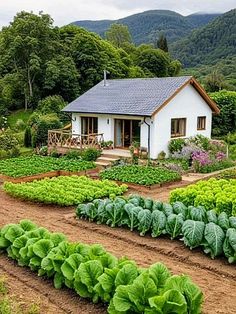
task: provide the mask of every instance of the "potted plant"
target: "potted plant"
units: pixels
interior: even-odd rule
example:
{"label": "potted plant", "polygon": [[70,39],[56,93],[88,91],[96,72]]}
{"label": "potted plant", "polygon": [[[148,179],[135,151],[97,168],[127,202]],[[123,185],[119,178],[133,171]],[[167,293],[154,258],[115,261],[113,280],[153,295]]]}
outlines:
{"label": "potted plant", "polygon": [[134,155],[139,155],[139,150],[140,146],[139,142],[134,141],[131,146],[133,147],[133,151]]}

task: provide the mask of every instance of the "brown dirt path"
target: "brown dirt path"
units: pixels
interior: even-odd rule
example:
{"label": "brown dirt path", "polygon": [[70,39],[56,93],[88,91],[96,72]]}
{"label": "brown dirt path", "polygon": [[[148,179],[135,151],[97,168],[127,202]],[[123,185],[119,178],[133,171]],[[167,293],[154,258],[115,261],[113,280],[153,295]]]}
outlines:
{"label": "brown dirt path", "polygon": [[[236,266],[228,265],[225,259],[212,260],[206,256],[199,250],[190,251],[179,241],[172,241],[166,238],[153,239],[150,237],[141,238],[136,234],[123,229],[112,229],[106,226],[98,225],[83,221],[78,221],[73,218],[73,208],[61,208],[54,206],[45,206],[17,200],[0,191],[0,226],[10,222],[17,222],[23,218],[29,218],[41,225],[48,228],[52,231],[64,232],[70,240],[88,243],[100,243],[108,250],[117,256],[125,255],[135,260],[141,266],[148,266],[158,261],[164,262],[175,274],[184,273],[190,275],[195,283],[199,285],[203,291],[205,296],[205,301],[203,313],[208,314],[236,314]],[[0,255],[0,269],[14,280],[17,293],[22,294],[24,293],[30,297],[34,295],[40,297],[41,302],[48,310],[41,313],[106,313],[105,308],[98,305],[92,305],[89,301],[83,300],[77,296],[71,291],[64,289],[59,291],[53,288],[51,282],[38,277],[27,269],[18,267],[4,255]],[[167,197],[168,190],[162,191],[163,195]],[[146,193],[145,196],[153,196]]]}

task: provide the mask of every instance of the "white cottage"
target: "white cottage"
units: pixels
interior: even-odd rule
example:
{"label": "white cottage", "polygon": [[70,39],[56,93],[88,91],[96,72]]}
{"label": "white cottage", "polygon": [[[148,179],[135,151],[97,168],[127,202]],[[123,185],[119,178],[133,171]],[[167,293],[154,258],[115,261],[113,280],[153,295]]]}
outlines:
{"label": "white cottage", "polygon": [[127,148],[134,142],[139,142],[141,147],[145,147],[149,152],[150,157],[155,159],[161,151],[168,152],[168,144],[171,139],[176,138],[184,138],[200,134],[210,138],[211,134],[212,114],[220,113],[218,107],[194,78],[187,76],[182,77],[148,78],[103,80],[74,101],[66,106],[62,111],[72,113],[72,133],[73,137],[93,134],[101,134],[105,141],[112,141],[115,148]]}

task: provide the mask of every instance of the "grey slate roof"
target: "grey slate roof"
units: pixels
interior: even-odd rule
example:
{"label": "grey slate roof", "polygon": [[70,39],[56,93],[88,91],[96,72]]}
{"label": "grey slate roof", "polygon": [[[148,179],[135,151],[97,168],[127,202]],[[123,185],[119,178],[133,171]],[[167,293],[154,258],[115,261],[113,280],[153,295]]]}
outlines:
{"label": "grey slate roof", "polygon": [[72,102],[66,106],[63,110],[65,112],[92,113],[126,115],[150,116],[184,84],[191,79],[191,76],[183,76],[181,77],[151,78],[139,79],[121,79],[107,80],[107,86],[104,86],[104,81],[102,81]]}

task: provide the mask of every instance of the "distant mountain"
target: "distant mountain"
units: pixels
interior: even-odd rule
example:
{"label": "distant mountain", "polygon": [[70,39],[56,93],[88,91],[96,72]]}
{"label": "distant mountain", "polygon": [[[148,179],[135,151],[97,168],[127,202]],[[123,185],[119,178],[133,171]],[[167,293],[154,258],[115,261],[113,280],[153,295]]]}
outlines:
{"label": "distant mountain", "polygon": [[185,17],[185,19],[191,23],[195,28],[198,28],[207,24],[217,17],[221,15],[221,13],[208,13],[199,12],[195,13]]}
{"label": "distant mountain", "polygon": [[117,20],[108,20],[92,21],[88,20],[82,21],[78,21],[71,23],[83,27],[90,31],[95,32],[104,37],[105,33],[112,23],[119,23],[124,24],[128,26],[135,44],[150,43],[156,42],[159,33],[162,32],[165,34],[169,43],[173,42],[188,35],[193,29],[200,27],[208,23],[218,16],[220,14],[209,14],[205,13],[193,14],[185,17],[175,12],[167,10],[151,10],[136,14]]}
{"label": "distant mountain", "polygon": [[183,63],[185,67],[193,67],[201,65],[211,64],[215,64],[221,60],[227,58],[236,56],[236,9],[234,9],[218,17],[203,27],[199,29],[193,31],[190,35],[183,39],[178,41],[171,46],[171,50],[175,57],[179,59]]}

